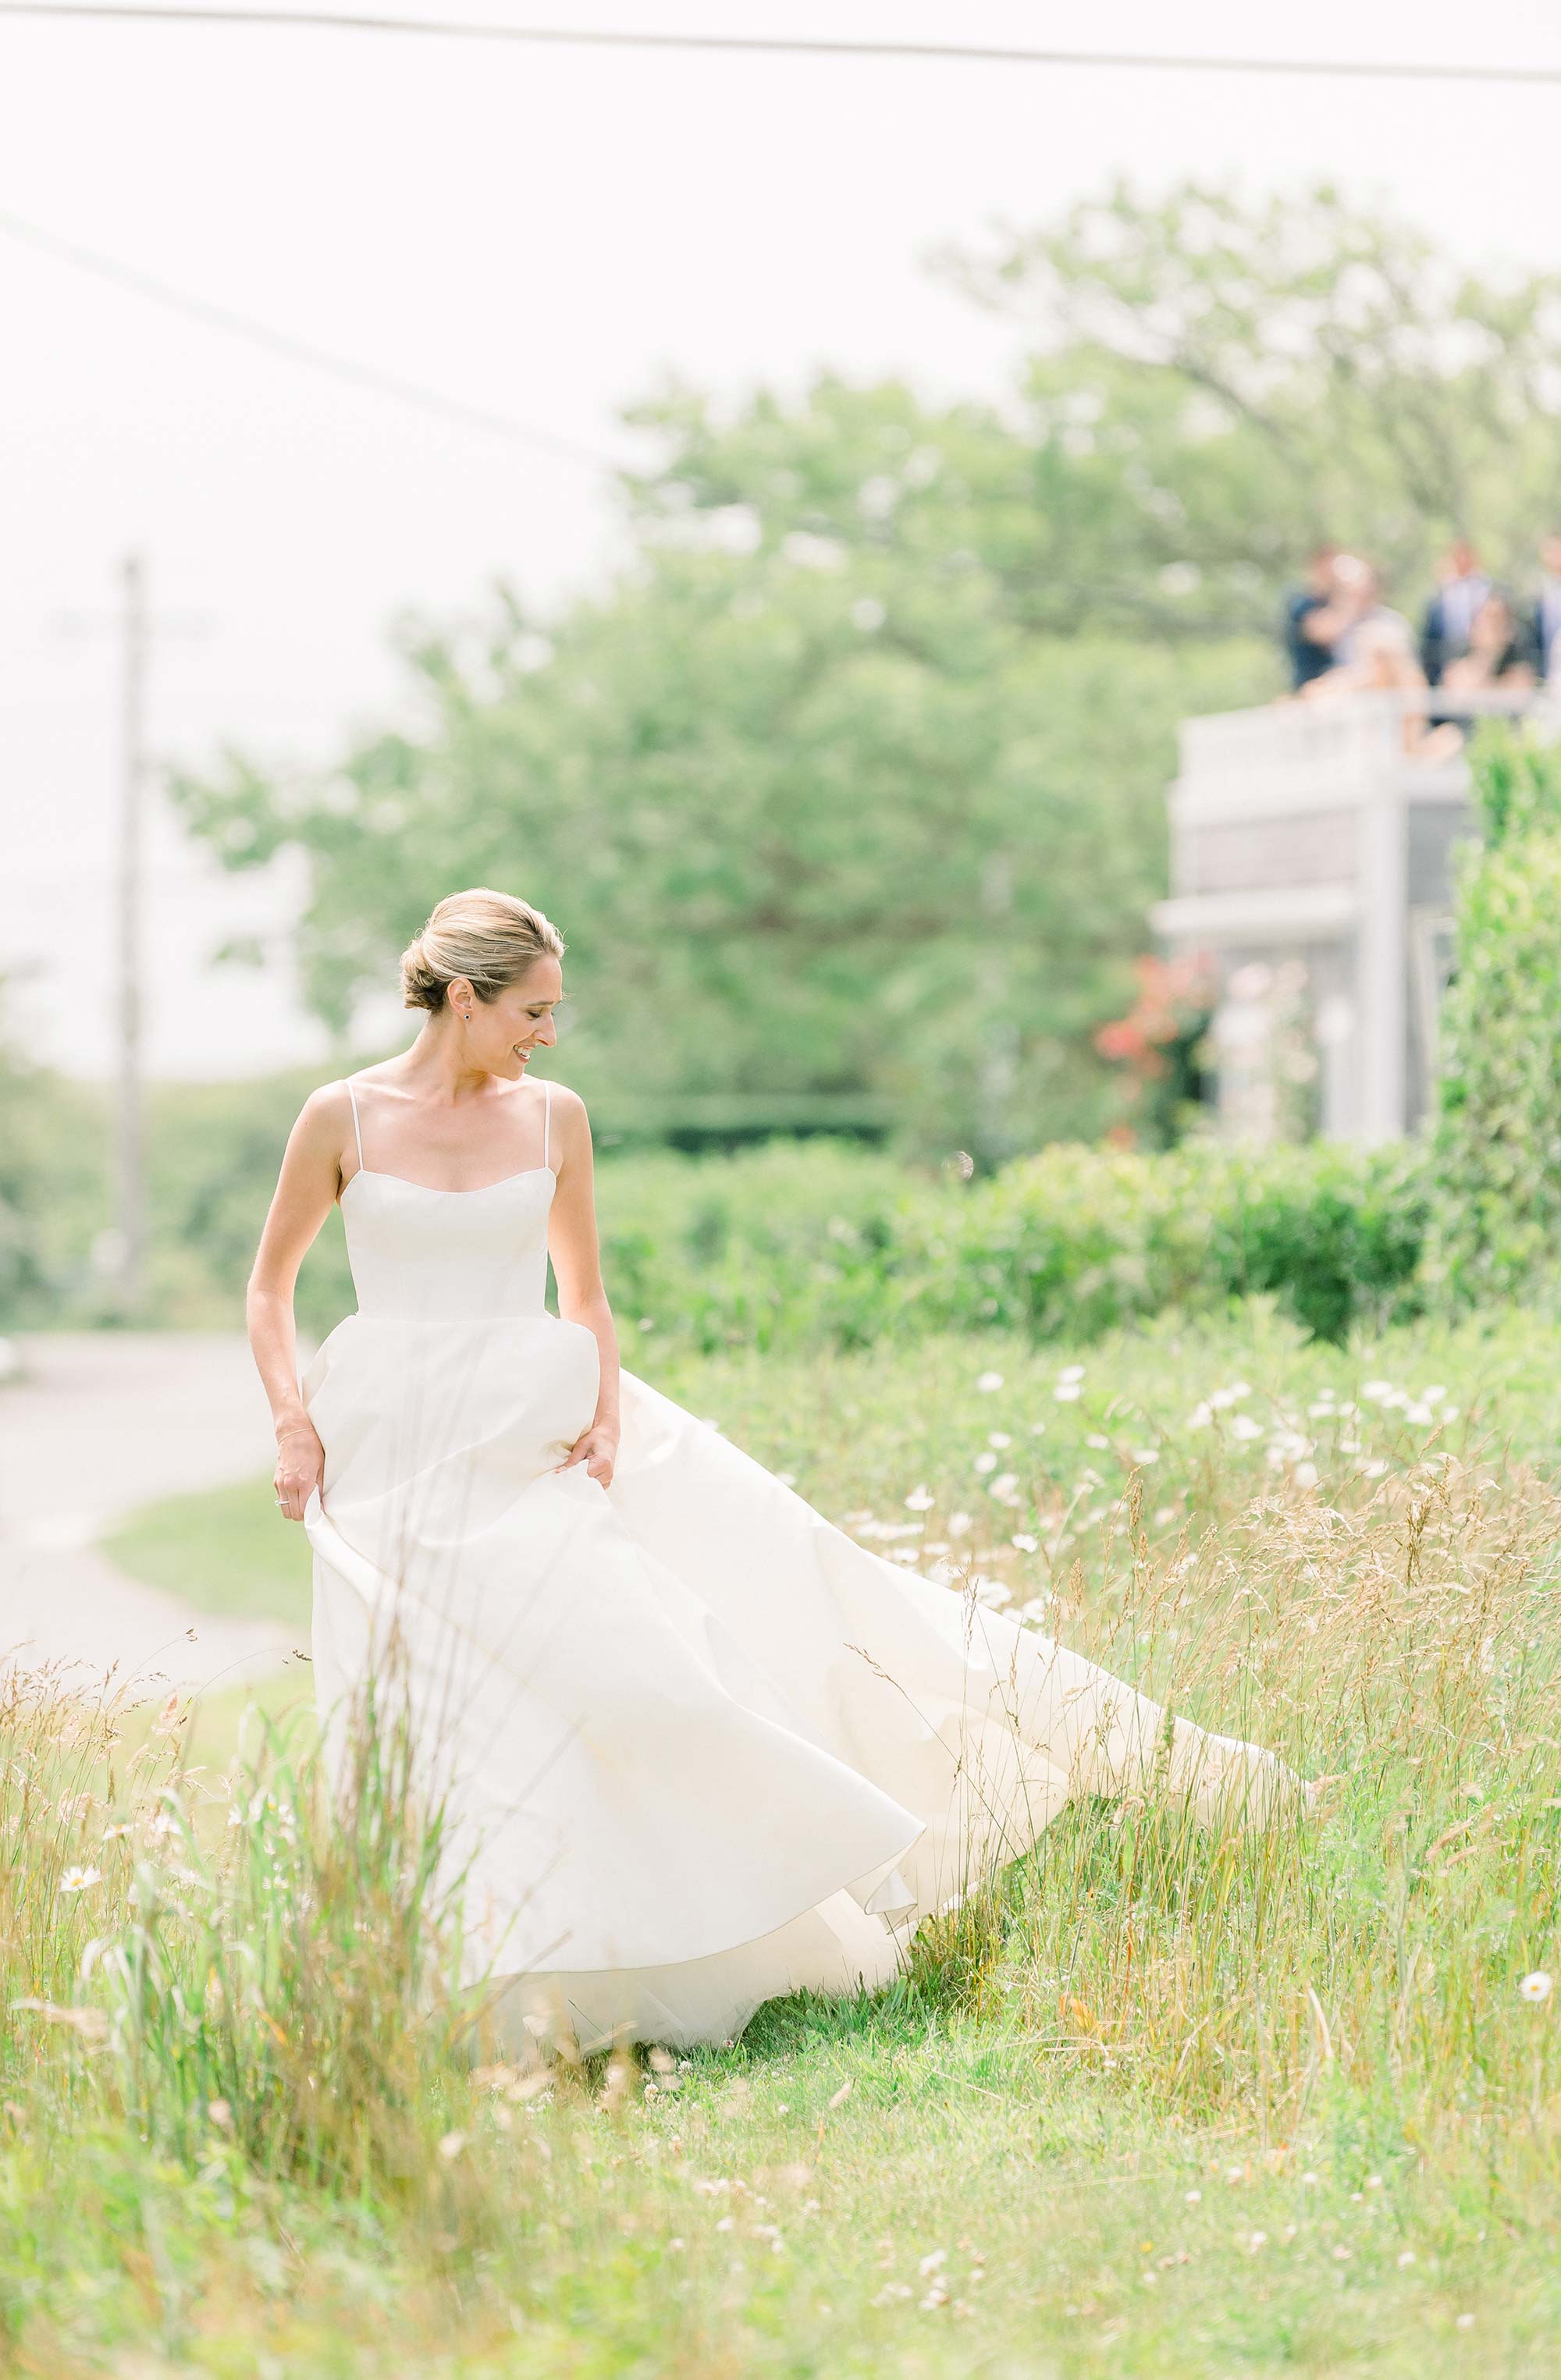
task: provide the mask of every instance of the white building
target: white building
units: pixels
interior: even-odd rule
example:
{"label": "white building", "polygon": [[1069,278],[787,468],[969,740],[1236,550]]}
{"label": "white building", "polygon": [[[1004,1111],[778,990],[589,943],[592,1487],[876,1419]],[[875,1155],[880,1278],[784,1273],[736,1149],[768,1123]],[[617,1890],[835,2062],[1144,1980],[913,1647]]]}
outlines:
{"label": "white building", "polygon": [[[1253,1103],[1244,1051],[1262,1040],[1262,995],[1273,982],[1302,986],[1318,1124],[1325,1134],[1380,1142],[1414,1128],[1426,1111],[1436,1065],[1436,1018],[1450,964],[1455,847],[1477,832],[1464,757],[1407,758],[1407,744],[1420,736],[1418,712],[1448,708],[1441,696],[1365,693],[1190,720],[1181,727],[1181,773],[1169,792],[1172,893],[1152,913],[1157,934],[1174,952],[1206,952],[1214,967],[1222,1003],[1215,1022],[1220,1112],[1230,1129],[1263,1129],[1263,1101]],[[1482,698],[1482,710],[1533,709],[1535,696]]]}

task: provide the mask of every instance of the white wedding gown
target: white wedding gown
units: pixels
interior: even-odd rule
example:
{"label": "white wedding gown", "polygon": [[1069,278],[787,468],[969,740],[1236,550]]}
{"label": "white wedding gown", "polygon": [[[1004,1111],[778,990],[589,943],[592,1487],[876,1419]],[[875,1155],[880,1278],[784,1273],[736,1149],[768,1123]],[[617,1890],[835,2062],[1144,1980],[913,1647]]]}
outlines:
{"label": "white wedding gown", "polygon": [[323,1483],[304,1513],[314,1558],[313,1660],[327,1743],[372,1669],[408,1695],[423,1781],[445,1801],[452,1862],[464,1875],[467,1979],[497,1985],[501,2039],[573,2056],[627,2037],[682,2046],[730,2040],[762,2001],[801,1987],[845,1993],[891,1978],[916,1924],[1029,1845],[1075,1792],[1165,1791],[1207,1817],[1240,1803],[1269,1813],[1290,1775],[1271,1755],[1179,1720],[1056,1644],[860,1548],[713,1427],[625,1372],[620,1451],[610,1489],[560,1461],[594,1416],[600,1358],[591,1332],[544,1309],[551,1172],[544,1123],[541,1162],[474,1192],[444,1192],[365,1167],[355,1093],[360,1162],[340,1200],[359,1308],[329,1334],[303,1375],[302,1393],[325,1451]]}

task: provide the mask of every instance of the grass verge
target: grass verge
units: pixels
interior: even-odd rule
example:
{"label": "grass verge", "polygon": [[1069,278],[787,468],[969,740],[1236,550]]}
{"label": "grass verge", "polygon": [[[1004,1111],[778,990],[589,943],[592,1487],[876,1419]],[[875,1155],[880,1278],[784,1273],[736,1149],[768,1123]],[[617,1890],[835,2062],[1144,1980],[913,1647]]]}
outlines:
{"label": "grass verge", "polygon": [[1555,1587],[1561,1511],[1546,1465],[1561,1400],[1543,1330],[1518,1314],[1451,1332],[1421,1328],[1351,1352],[1312,1346],[1260,1307],[1229,1325],[1171,1326],[1043,1362],[1016,1342],[935,1342],[896,1357],[669,1366],[662,1379],[882,1552],[1018,1609],[1200,1717],[1262,1737],[1329,1782],[1316,1815],[1271,1838],[1193,1834],[1153,1804],[1076,1804],[1002,1883],[925,1931],[906,1977],[872,2001],[774,2003],[730,2050],[615,2059],[543,2079],[457,2055],[440,2013],[438,1926],[407,1898],[418,1837],[384,1782],[360,1796],[381,1854],[354,1867],[314,1813],[307,1743],[251,1729],[230,1769],[187,1751],[177,1710],[105,1746],[79,1710],[12,1707],[4,1757],[5,2141],[0,2146],[0,2338],[18,2372],[518,2375],[1067,2375],[1545,2374],[1558,2368],[1561,2056],[1554,1992],[1561,1835]]}

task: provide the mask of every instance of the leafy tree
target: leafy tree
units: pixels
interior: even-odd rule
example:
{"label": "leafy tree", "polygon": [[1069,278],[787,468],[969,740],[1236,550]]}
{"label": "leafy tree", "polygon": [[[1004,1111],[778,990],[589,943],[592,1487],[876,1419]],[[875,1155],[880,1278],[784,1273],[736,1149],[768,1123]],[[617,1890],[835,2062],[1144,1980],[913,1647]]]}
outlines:
{"label": "leafy tree", "polygon": [[658,461],[625,482],[632,560],[598,599],[536,620],[505,596],[475,630],[408,641],[417,726],[365,739],[324,779],[279,776],[241,756],[179,790],[191,823],[236,867],[301,846],[313,887],[299,937],[308,996],[339,1028],[441,892],[482,880],[524,890],[564,926],[579,1013],[567,1071],[609,1115],[711,1111],[773,1123],[892,1120],[918,1146],[970,1148],[987,1160],[1045,1137],[1094,1135],[1118,1106],[1091,1034],[1129,1001],[1147,905],[1164,884],[1163,792],[1178,714],[1261,698],[1279,686],[1268,632],[1283,582],[1321,528],[1358,540],[1407,577],[1445,524],[1473,529],[1506,560],[1556,479],[1546,378],[1556,363],[1556,283],[1534,277],[1506,289],[1451,272],[1418,237],[1327,193],[1254,208],[1191,186],[1154,207],[1121,191],[957,268],[973,291],[1035,320],[1039,343],[1014,407],[926,407],[897,383],[860,389],[826,376],[797,401],[761,392],[734,416],[676,386],[630,417],[656,438]]}
{"label": "leafy tree", "polygon": [[1049,531],[1036,589],[1080,586],[1091,622],[1151,633],[1198,636],[1271,626],[1279,585],[1323,534],[1360,546],[1407,601],[1421,591],[1437,551],[1454,532],[1472,537],[1497,570],[1522,578],[1532,569],[1535,528],[1561,516],[1561,454],[1555,432],[1561,358],[1561,274],[1518,272],[1487,277],[1468,272],[1383,207],[1350,200],[1328,184],[1256,203],[1193,181],[1157,202],[1120,185],[1033,233],[1013,233],[945,265],[973,295],[1032,325],[1036,344],[1026,385],[1043,480],[1034,512]]}
{"label": "leafy tree", "polygon": [[[0,1037],[0,1328],[35,1327],[56,1313],[64,1298],[90,1298],[88,1255],[91,1229],[102,1220],[107,1128],[102,1100],[91,1087],[67,1081]],[[0,1011],[7,987],[0,978]]]}
{"label": "leafy tree", "polygon": [[[1164,873],[1164,792],[1176,717],[1261,688],[1263,661],[1248,650],[1134,650],[1113,639],[1038,639],[1014,620],[994,571],[957,544],[860,549],[797,531],[756,541],[707,516],[698,533],[646,535],[638,565],[602,599],[542,627],[505,602],[479,633],[409,646],[421,729],[372,737],[324,781],[270,779],[244,759],[180,792],[188,818],[233,865],[260,864],[288,842],[310,854],[312,892],[301,930],[309,996],[338,1027],[441,892],[472,881],[514,886],[555,916],[568,937],[579,1021],[567,1057],[569,1078],[612,1111],[648,1100],[673,1118],[693,1099],[738,1099],[761,1119],[889,1117],[921,1147],[966,1146],[990,1160],[1041,1137],[1092,1135],[1111,1118],[1116,1099],[1089,1035],[1126,997],[1126,965]],[[909,399],[880,394],[881,460],[901,452]],[[830,388],[793,423],[799,446],[811,446],[840,394]]]}

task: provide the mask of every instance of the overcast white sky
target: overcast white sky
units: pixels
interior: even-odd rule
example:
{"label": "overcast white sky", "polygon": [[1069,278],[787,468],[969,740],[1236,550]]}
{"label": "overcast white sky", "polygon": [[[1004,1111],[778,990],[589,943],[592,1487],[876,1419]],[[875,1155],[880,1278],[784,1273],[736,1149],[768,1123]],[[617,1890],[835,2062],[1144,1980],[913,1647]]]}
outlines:
{"label": "overcast white sky", "polygon": [[[305,340],[591,444],[615,446],[614,411],[671,370],[728,394],[832,365],[861,377],[900,371],[932,393],[996,390],[1012,370],[1013,334],[943,290],[924,271],[931,246],[1045,213],[1126,169],[1152,187],[1195,169],[1265,189],[1325,172],[1391,200],[1470,259],[1561,266],[1555,164],[1561,90],[1460,89],[997,67],[488,48],[317,32],[0,22],[0,210]],[[109,872],[116,783],[116,658],[112,638],[80,624],[109,613],[119,556],[142,549],[169,631],[155,652],[152,728],[159,752],[199,760],[226,735],[274,754],[316,755],[396,698],[385,629],[404,609],[464,610],[498,574],[545,600],[609,566],[614,514],[598,478],[320,377],[33,252],[0,231],[0,965],[14,971],[13,1014],[37,1052],[80,1075],[104,1072],[111,1053]],[[1561,65],[1561,14],[1551,0],[1515,0],[1489,19],[1457,0],[1326,0],[1258,19],[1248,0],[1099,0],[1085,13],[1028,0],[421,0],[422,11],[570,24]],[[213,972],[208,953],[233,930],[283,927],[292,885],[217,876],[157,821],[151,896],[150,1063],[163,1075],[230,1075],[324,1051],[281,974]]]}

